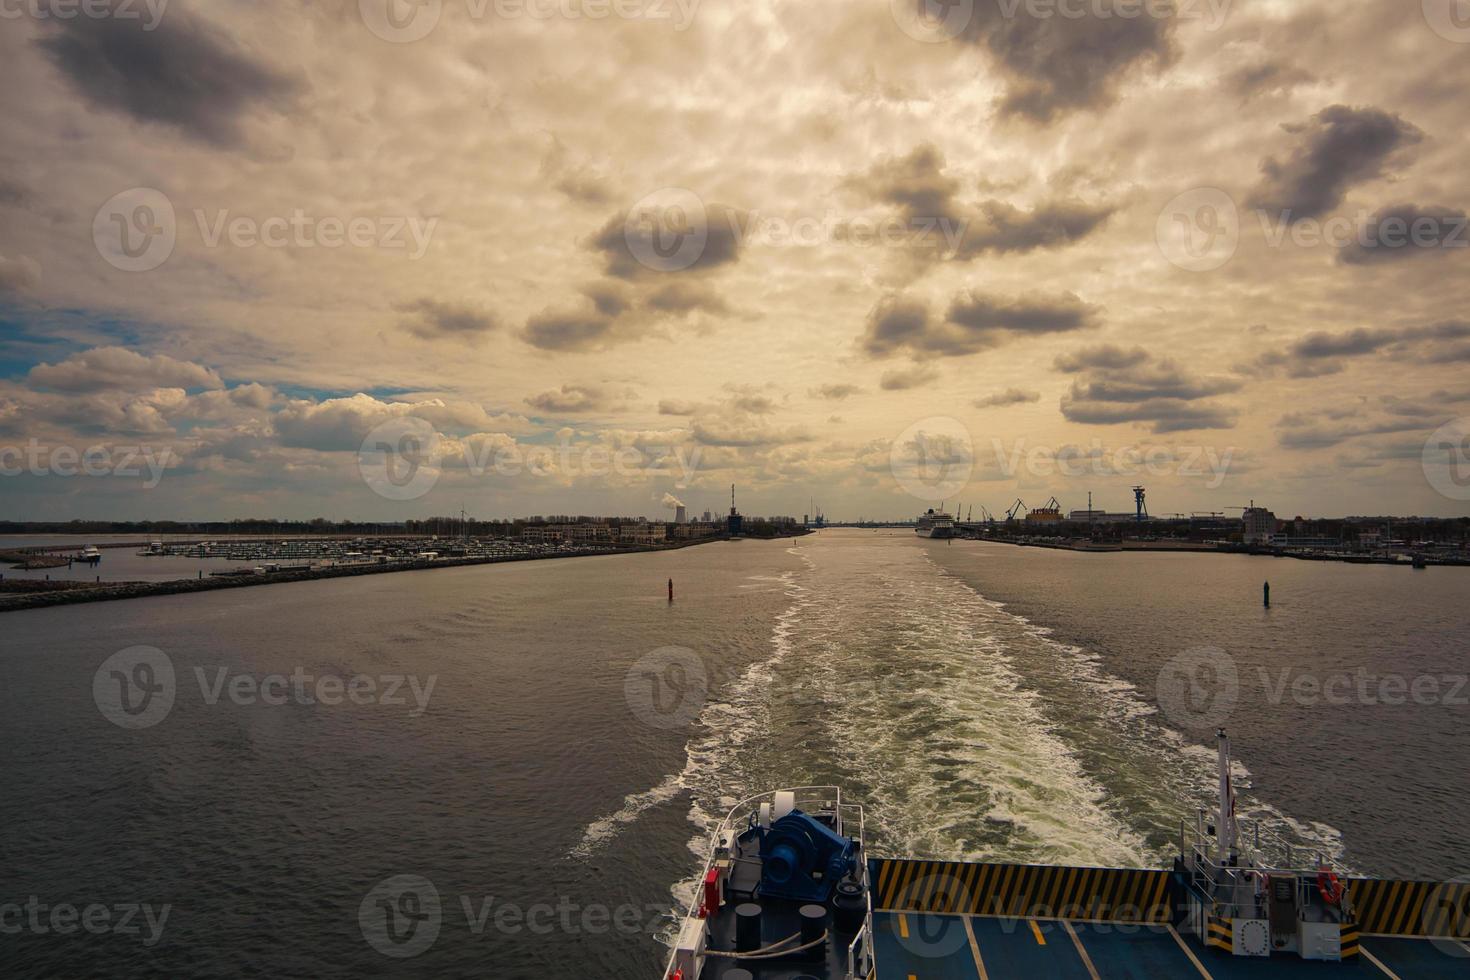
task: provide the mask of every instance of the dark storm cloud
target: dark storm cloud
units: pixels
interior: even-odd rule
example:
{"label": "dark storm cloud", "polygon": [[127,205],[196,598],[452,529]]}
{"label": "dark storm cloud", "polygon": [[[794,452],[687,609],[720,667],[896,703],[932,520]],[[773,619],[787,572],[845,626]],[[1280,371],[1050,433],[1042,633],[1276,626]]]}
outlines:
{"label": "dark storm cloud", "polygon": [[[1062,16],[1054,9],[1049,17],[1028,14],[1026,5],[990,0],[978,0],[959,39],[987,51],[1005,74],[1008,87],[998,106],[1001,112],[1043,122],[1068,111],[1106,106],[1114,102],[1119,84],[1130,72],[1144,66],[1163,68],[1173,61],[1172,35],[1176,17],[1148,15],[1124,18],[1080,4],[1085,16]],[[909,0],[917,6],[930,6],[930,0]]]}
{"label": "dark storm cloud", "polygon": [[939,220],[958,237],[952,256],[965,261],[986,253],[1023,253],[1043,248],[1056,248],[1082,239],[1101,226],[1117,208],[1107,204],[1089,204],[1077,198],[1055,198],[1039,201],[1030,211],[993,197],[972,205],[956,200],[959,182],[945,174],[946,158],[934,145],[925,143],[904,156],[884,158],[863,174],[847,178],[844,185],[879,203],[896,206],[907,221],[917,229]]}
{"label": "dark storm cloud", "polygon": [[1239,390],[1242,382],[1226,378],[1194,376],[1172,361],[1153,362],[1152,356],[1138,350],[1124,351],[1114,347],[1096,347],[1077,352],[1067,364],[1077,364],[1074,370],[1086,372],[1061,399],[1061,414],[1070,421],[1089,424],[1148,423],[1154,433],[1234,427],[1237,415],[1233,408],[1208,400],[1215,396]]}
{"label": "dark storm cloud", "polygon": [[1437,255],[1464,254],[1470,242],[1467,232],[1467,217],[1465,211],[1437,206],[1421,207],[1411,202],[1384,207],[1371,216],[1359,237],[1338,253],[1338,262],[1358,265]]}
{"label": "dark storm cloud", "polygon": [[1261,164],[1262,179],[1250,201],[1252,207],[1275,213],[1288,212],[1294,218],[1319,217],[1338,206],[1351,186],[1381,176],[1386,166],[1400,159],[1407,149],[1423,140],[1423,132],[1398,116],[1373,107],[1354,108],[1338,104],[1327,107],[1304,123],[1286,124],[1282,128],[1294,137],[1294,144],[1286,158],[1268,157]]}
{"label": "dark storm cloud", "polygon": [[151,31],[140,30],[137,21],[120,17],[76,16],[69,20],[47,20],[49,35],[36,42],[74,89],[96,107],[121,112],[141,121],[169,124],[190,136],[222,147],[240,143],[240,126],[245,116],[255,108],[278,108],[295,94],[298,83],[268,67],[202,18],[183,9],[170,9]]}
{"label": "dark storm cloud", "polygon": [[474,340],[498,328],[498,321],[490,313],[468,306],[449,304],[427,298],[398,306],[399,311],[410,315],[404,320],[403,325],[408,332],[425,339],[458,338]]}
{"label": "dark storm cloud", "polygon": [[970,289],[954,295],[943,322],[931,318],[926,306],[916,301],[889,296],[871,311],[861,346],[872,356],[883,357],[904,349],[916,356],[963,356],[1003,344],[1017,336],[1073,331],[1096,326],[1101,308],[1087,304],[1070,292],[1047,295],[1031,293],[1016,297],[1006,297]]}

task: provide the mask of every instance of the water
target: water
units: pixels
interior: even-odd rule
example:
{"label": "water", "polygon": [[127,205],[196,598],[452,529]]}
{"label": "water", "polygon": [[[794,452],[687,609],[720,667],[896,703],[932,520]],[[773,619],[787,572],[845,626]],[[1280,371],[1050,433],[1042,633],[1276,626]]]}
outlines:
{"label": "water", "polygon": [[[1267,823],[1266,846],[1320,849],[1357,870],[1443,877],[1470,867],[1456,818],[1466,798],[1464,707],[1265,708],[1252,669],[1258,661],[1463,671],[1466,570],[1413,571],[1192,555],[1078,555],[840,529],[793,541],[720,543],[664,553],[450,569],[5,614],[0,697],[1,901],[170,907],[159,942],[128,934],[6,936],[7,976],[656,976],[679,899],[689,893],[708,821],[740,796],[782,784],[836,781],[867,804],[873,852],[1153,866],[1168,851],[1180,815],[1208,797],[1213,764],[1205,733],[1180,730],[1155,710],[1158,667],[1187,647],[1213,643],[1238,660],[1241,694],[1228,722],[1238,745],[1242,813]],[[93,678],[106,658],[140,643],[163,650],[177,673],[174,707],[154,727],[126,731],[105,719],[93,699]],[[430,692],[421,715],[405,684],[406,704],[266,704],[249,697],[250,680],[299,670],[312,675],[408,677]],[[367,933],[381,940],[373,888],[402,874],[431,882],[439,897],[436,937],[412,959],[384,957],[368,943],[358,911],[368,901]],[[209,699],[221,668],[244,683],[247,697]],[[1259,610],[1259,580],[1270,574],[1277,608]],[[666,578],[676,579],[677,602],[664,600]]]}

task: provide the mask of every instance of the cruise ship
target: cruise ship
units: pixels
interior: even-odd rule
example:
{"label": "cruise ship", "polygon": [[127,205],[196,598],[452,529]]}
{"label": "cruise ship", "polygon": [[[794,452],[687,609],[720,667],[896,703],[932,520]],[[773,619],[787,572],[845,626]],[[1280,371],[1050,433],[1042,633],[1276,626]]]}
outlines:
{"label": "cruise ship", "polygon": [[1219,808],[1180,821],[1177,854],[1170,867],[1151,869],[1018,864],[1000,861],[937,861],[871,855],[864,845],[864,810],[833,786],[806,786],[763,794],[736,805],[714,832],[693,908],[683,922],[663,976],[665,980],[979,980],[1024,977],[1134,980],[1175,977],[1208,980],[1463,978],[1470,974],[1470,884],[1461,878],[1439,881],[1386,880],[1338,874],[1320,857],[1295,867],[1269,865],[1251,848],[1235,818],[1227,737],[1218,731]]}
{"label": "cruise ship", "polygon": [[916,522],[916,532],[920,537],[937,538],[952,538],[955,534],[955,524],[953,516],[947,513],[930,508],[923,515],[919,516]]}

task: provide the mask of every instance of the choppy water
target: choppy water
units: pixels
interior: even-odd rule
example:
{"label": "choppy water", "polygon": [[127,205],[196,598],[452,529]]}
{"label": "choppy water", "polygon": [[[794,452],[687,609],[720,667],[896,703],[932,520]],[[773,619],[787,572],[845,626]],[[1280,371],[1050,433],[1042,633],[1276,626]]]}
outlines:
{"label": "choppy water", "polygon": [[[736,798],[781,784],[837,782],[866,803],[873,852],[1153,866],[1168,852],[1181,818],[1209,800],[1213,759],[1206,736],[1156,708],[1159,675],[1180,652],[1208,644],[1227,652],[1241,679],[1226,721],[1237,741],[1243,816],[1262,822],[1267,849],[1308,848],[1362,871],[1443,876],[1470,868],[1460,814],[1466,800],[1467,709],[1450,705],[1328,707],[1268,703],[1256,667],[1463,672],[1470,574],[1183,555],[1081,555],[917,539],[911,534],[834,530],[795,541],[712,544],[678,552],[434,571],[11,614],[1,618],[0,757],[6,791],[0,802],[0,901],[170,907],[156,944],[148,932],[62,935],[29,927],[5,939],[7,976],[644,976],[660,969],[661,943],[703,851],[702,828]],[[405,684],[406,703],[276,704],[210,692],[221,671],[257,680],[294,671],[434,683],[421,714]],[[178,677],[173,707],[155,726],[124,731],[94,702],[93,679],[108,657],[141,643],[164,652]],[[421,932],[386,934],[382,899]],[[1269,615],[1259,609],[1259,580],[1270,573],[1277,599]],[[404,887],[439,901],[400,905]],[[665,578],[676,579],[677,602],[664,601]]]}

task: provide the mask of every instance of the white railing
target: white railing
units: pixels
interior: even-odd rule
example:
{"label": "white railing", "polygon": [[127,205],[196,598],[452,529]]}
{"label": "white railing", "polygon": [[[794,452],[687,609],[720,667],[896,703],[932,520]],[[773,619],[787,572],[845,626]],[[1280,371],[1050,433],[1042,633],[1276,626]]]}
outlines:
{"label": "white railing", "polygon": [[1265,876],[1293,876],[1297,880],[1298,906],[1306,905],[1321,868],[1276,867],[1262,864],[1257,853],[1243,844],[1236,847],[1239,864],[1222,864],[1215,856],[1219,845],[1198,826],[1192,839],[1187,837],[1181,820],[1181,842],[1191,885],[1200,893],[1210,896],[1217,906],[1228,906],[1229,911],[1222,913],[1234,918],[1242,903],[1237,899],[1242,889],[1249,888],[1253,901],[1260,901],[1261,890],[1256,886]]}

